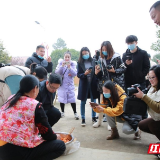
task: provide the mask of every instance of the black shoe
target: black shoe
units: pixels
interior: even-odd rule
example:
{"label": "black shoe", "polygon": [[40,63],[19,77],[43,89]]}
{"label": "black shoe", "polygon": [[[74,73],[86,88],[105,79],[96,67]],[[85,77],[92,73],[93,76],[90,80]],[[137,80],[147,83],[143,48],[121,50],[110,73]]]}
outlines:
{"label": "black shoe", "polygon": [[82,121],[81,126],[84,127],[85,127],[86,123],[85,124],[85,119],[82,119]]}
{"label": "black shoe", "polygon": [[93,117],[92,120],[93,123],[97,122],[96,117]]}

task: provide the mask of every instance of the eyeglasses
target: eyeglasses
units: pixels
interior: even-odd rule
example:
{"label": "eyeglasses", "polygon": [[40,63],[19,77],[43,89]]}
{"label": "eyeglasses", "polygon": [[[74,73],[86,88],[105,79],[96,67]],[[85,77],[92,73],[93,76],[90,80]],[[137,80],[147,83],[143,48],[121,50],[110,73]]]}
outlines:
{"label": "eyeglasses", "polygon": [[155,76],[151,77],[148,77],[149,80],[153,80],[157,77]]}
{"label": "eyeglasses", "polygon": [[49,82],[49,87],[53,90],[57,90],[59,88],[56,88],[50,85],[50,84]]}

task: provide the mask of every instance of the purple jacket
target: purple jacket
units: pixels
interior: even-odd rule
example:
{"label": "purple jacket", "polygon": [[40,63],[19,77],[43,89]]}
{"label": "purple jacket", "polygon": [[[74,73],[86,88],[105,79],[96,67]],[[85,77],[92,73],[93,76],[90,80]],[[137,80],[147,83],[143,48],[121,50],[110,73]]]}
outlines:
{"label": "purple jacket", "polygon": [[[67,67],[67,66],[62,67],[62,62],[64,61],[63,59],[59,59],[58,62],[58,64],[56,68],[55,73],[60,74],[62,76],[63,76],[63,80],[62,84],[58,90],[58,101],[61,103],[76,103],[75,90],[74,82],[74,78],[77,74],[77,70],[76,67],[77,63],[75,61],[71,61],[71,66],[69,70]],[[64,74],[64,76],[62,75]]]}

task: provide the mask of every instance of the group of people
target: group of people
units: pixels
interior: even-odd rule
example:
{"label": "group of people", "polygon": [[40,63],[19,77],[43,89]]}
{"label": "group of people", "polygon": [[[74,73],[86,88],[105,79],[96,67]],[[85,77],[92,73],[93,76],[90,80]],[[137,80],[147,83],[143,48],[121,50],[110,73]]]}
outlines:
{"label": "group of people", "polygon": [[[160,140],[160,71],[160,65],[150,65],[149,56],[146,51],[142,50],[137,45],[138,39],[135,35],[131,35],[125,38],[128,48],[121,58],[120,54],[115,52],[110,41],[104,41],[94,57],[92,57],[90,51],[87,47],[83,47],[80,51],[78,62],[72,61],[70,51],[64,52],[64,59],[60,59],[56,68],[55,73],[51,73],[53,68],[53,64],[50,57],[44,60],[45,49],[43,45],[37,46],[36,51],[32,56],[27,59],[25,67],[19,66],[2,66],[0,69],[0,85],[1,89],[0,96],[0,159],[5,160],[16,159],[37,160],[50,159],[55,159],[64,153],[66,147],[59,134],[54,132],[51,128],[58,122],[61,117],[65,117],[65,104],[70,103],[72,107],[75,120],[79,119],[76,108],[76,102],[74,82],[74,78],[76,75],[79,79],[78,95],[77,98],[81,101],[80,108],[82,121],[81,125],[84,126],[86,125],[85,107],[87,99],[90,98],[92,103],[90,103],[92,121],[95,128],[101,126],[103,115],[107,118],[108,124],[111,128],[111,134],[105,139],[110,140],[119,138],[116,122],[123,123],[122,131],[126,134],[134,134],[134,140],[141,139],[140,130],[148,133],[153,134]],[[124,100],[128,97],[126,93],[128,87],[130,87],[135,84],[139,84],[140,88],[137,87],[138,92],[133,94],[135,97],[140,99],[148,105],[148,111],[145,115],[127,114],[123,111]],[[160,0],[151,7],[150,12],[151,17],[156,24],[160,25]],[[53,106],[53,102],[57,90],[58,98],[60,104],[61,112]],[[142,92],[143,88],[151,86],[147,94]],[[96,111],[98,114],[98,121],[96,118]],[[98,104],[95,102],[98,98]],[[146,85],[146,81],[150,82]],[[150,116],[148,119],[148,112]]]}

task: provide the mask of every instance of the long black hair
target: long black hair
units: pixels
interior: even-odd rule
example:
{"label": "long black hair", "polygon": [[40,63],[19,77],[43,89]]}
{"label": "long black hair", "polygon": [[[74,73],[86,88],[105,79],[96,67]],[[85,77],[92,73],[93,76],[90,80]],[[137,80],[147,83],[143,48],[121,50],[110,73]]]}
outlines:
{"label": "long black hair", "polygon": [[5,103],[10,102],[8,107],[7,108],[7,109],[14,106],[16,103],[20,98],[20,97],[24,95],[24,93],[29,93],[32,89],[36,87],[36,86],[39,87],[39,81],[35,76],[31,75],[27,75],[23,77],[20,82],[20,88],[16,94],[10,99]]}
{"label": "long black hair", "polygon": [[88,51],[89,53],[89,59],[87,60],[92,61],[90,50],[86,47],[83,47],[80,52],[79,60],[78,61],[79,63],[83,63],[84,61],[85,60],[81,57],[83,56],[82,53],[84,51]]}
{"label": "long black hair", "polygon": [[149,71],[153,71],[155,74],[158,80],[158,83],[156,87],[157,92],[160,88],[160,65],[155,65],[151,67]]}
{"label": "long black hair", "polygon": [[[117,88],[115,86],[115,82],[114,84],[111,80],[107,80],[104,84],[103,87],[104,87],[110,90],[111,94],[111,98],[113,107],[115,107],[116,106],[118,101],[119,101],[119,97]],[[103,101],[106,102],[106,99],[103,95]]]}
{"label": "long black hair", "polygon": [[47,71],[44,67],[36,65],[38,64],[36,63],[32,63],[30,66],[30,74],[33,74],[35,72],[36,73],[36,77],[40,79],[47,79]]}

